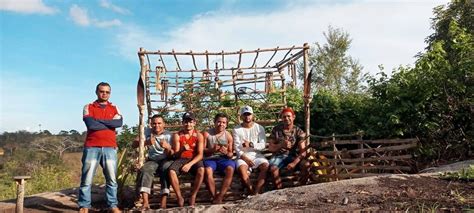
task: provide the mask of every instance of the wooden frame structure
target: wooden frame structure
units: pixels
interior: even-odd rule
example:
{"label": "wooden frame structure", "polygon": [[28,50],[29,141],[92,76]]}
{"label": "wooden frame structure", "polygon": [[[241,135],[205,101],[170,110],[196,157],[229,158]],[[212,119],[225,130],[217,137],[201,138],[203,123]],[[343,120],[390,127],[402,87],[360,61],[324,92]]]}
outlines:
{"label": "wooden frame structure", "polygon": [[[309,135],[310,117],[309,105],[311,101],[311,73],[309,69],[308,58],[309,46],[306,42],[303,46],[295,46],[284,48],[277,47],[269,49],[245,50],[230,52],[211,52],[207,51],[201,52],[178,52],[173,50],[169,52],[155,51],[150,51],[140,48],[138,55],[140,62],[140,74],[137,86],[137,104],[139,111],[139,167],[143,165],[144,161],[145,123],[145,110],[147,114],[147,120],[155,113],[166,114],[172,117],[179,118],[179,113],[186,111],[208,114],[200,122],[210,123],[211,114],[219,111],[223,111],[231,115],[237,115],[240,106],[245,105],[254,106],[254,111],[261,124],[273,124],[278,118],[278,112],[287,105],[286,94],[288,88],[296,88],[298,85],[297,67],[303,69],[304,110],[306,135]],[[275,96],[280,100],[275,102]],[[234,122],[238,122],[238,116]]]}

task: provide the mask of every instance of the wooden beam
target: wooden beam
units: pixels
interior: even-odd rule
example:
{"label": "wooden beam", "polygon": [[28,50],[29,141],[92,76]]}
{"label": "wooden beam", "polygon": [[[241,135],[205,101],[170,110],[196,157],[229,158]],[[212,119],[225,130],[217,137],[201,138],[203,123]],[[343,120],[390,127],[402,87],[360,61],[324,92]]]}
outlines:
{"label": "wooden beam", "polygon": [[[191,53],[187,52],[162,52],[160,50],[156,51],[145,51],[144,54],[154,54],[173,55],[173,54],[180,55],[189,55],[193,54],[194,55],[222,55],[222,53],[223,52],[207,52],[209,51],[201,52],[195,52]],[[267,49],[260,49],[254,50],[242,51],[224,52],[223,54],[226,55],[232,55],[253,53],[260,52],[271,52],[277,50],[277,48],[269,48]],[[290,50],[287,54],[287,55],[293,50],[300,50],[306,48],[303,46],[304,47],[291,46],[293,47],[283,48],[278,48],[278,51],[283,51]]]}

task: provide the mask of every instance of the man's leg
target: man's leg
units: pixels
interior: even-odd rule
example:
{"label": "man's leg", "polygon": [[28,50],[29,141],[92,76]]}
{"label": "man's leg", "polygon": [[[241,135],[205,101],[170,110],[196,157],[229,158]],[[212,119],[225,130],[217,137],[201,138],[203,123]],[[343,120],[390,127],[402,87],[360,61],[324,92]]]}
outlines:
{"label": "man's leg", "polygon": [[115,212],[118,210],[118,206],[117,191],[118,185],[116,180],[117,168],[117,149],[112,147],[102,147],[102,157],[100,162],[103,169],[103,171],[106,181],[106,198],[108,207]]}
{"label": "man's leg", "polygon": [[91,187],[93,178],[97,167],[99,162],[100,156],[99,154],[100,148],[92,147],[85,147],[83,150],[82,162],[81,179],[78,201],[79,208],[91,208]]}
{"label": "man's leg", "polygon": [[225,159],[220,161],[220,165],[225,166],[224,173],[225,174],[224,177],[220,192],[216,197],[213,202],[214,203],[219,204],[223,202],[224,197],[230,186],[232,182],[233,175],[235,167],[235,161]]}
{"label": "man's leg", "polygon": [[200,161],[193,165],[194,168],[192,168],[195,172],[195,179],[194,181],[192,190],[190,200],[189,202],[190,206],[194,206],[195,204],[196,197],[204,178],[204,167],[202,161]]}
{"label": "man's leg", "polygon": [[242,184],[243,184],[245,188],[247,188],[249,194],[253,195],[254,193],[254,191],[252,185],[251,185],[249,176],[248,171],[248,166],[243,160],[239,159],[237,164],[238,166],[238,171],[240,175]]}
{"label": "man's leg", "polygon": [[275,165],[271,165],[270,168],[270,172],[276,189],[281,189],[282,187],[282,181],[280,177],[279,170],[280,169],[276,166]]}
{"label": "man's leg", "polygon": [[310,175],[310,169],[311,165],[309,161],[305,160],[301,160],[299,164],[301,172],[301,176],[299,181],[300,183],[300,185],[306,185],[309,179]]}
{"label": "man's leg", "polygon": [[164,160],[160,166],[159,169],[160,180],[161,190],[160,194],[161,196],[161,203],[160,207],[162,208],[166,208],[167,204],[167,196],[168,196],[170,192],[169,187],[170,187],[169,184],[170,183],[169,178],[168,171],[169,173],[169,168],[173,162],[174,161],[168,160]]}
{"label": "man's leg", "polygon": [[211,199],[214,199],[215,195],[215,182],[213,177],[214,169],[215,171],[217,167],[216,162],[214,159],[209,159],[211,160],[204,160],[205,174],[205,183],[208,190],[211,195]]}
{"label": "man's leg", "polygon": [[142,195],[143,199],[143,208],[148,209],[150,208],[149,201],[149,195],[151,192],[151,187],[153,182],[154,174],[157,169],[159,165],[157,162],[153,161],[146,161],[142,168],[140,169],[141,171],[140,178],[139,176],[140,182],[140,188],[139,190]]}
{"label": "man's leg", "polygon": [[282,181],[280,175],[280,168],[282,168],[283,159],[284,157],[280,155],[273,155],[269,161],[270,167],[270,173],[271,175],[276,189],[281,189],[282,187]]}
{"label": "man's leg", "polygon": [[174,161],[172,165],[170,166],[169,171],[169,178],[171,185],[175,191],[179,207],[183,207],[184,205],[184,199],[182,196],[180,189],[178,177],[179,172],[184,163],[186,159],[179,159],[175,161]]}
{"label": "man's leg", "polygon": [[263,157],[259,157],[254,160],[254,161],[257,166],[258,166],[259,172],[255,189],[255,194],[260,194],[265,183],[265,181],[269,167],[269,164],[267,159]]}

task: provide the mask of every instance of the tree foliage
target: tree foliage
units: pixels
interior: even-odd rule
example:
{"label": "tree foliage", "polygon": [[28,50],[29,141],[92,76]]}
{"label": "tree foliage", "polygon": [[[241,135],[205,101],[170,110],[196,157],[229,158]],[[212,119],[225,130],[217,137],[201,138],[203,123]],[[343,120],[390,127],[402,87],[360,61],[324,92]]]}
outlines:
{"label": "tree foliage", "polygon": [[[323,89],[337,93],[349,92],[348,93],[360,92],[362,88],[361,82],[363,81],[362,72],[363,67],[359,64],[358,60],[351,57],[347,53],[350,47],[352,41],[349,34],[340,28],[334,28],[329,25],[327,33],[323,33],[326,40],[326,44],[315,43],[315,48],[310,49],[309,60],[309,66],[313,73],[312,80],[317,89]],[[303,77],[302,72],[300,72],[300,77]]]}

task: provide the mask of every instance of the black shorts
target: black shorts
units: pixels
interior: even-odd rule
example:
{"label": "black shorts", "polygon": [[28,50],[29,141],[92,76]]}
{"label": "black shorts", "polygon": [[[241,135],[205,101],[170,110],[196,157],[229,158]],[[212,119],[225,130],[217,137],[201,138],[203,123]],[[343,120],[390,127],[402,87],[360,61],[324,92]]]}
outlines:
{"label": "black shorts", "polygon": [[[178,176],[182,173],[181,169],[184,165],[192,160],[192,158],[186,159],[188,158],[181,158],[174,161],[169,168],[170,172],[171,170],[175,171]],[[203,162],[201,161],[199,161],[193,165],[190,170],[190,172],[194,175],[195,175],[198,168],[204,167]]]}

